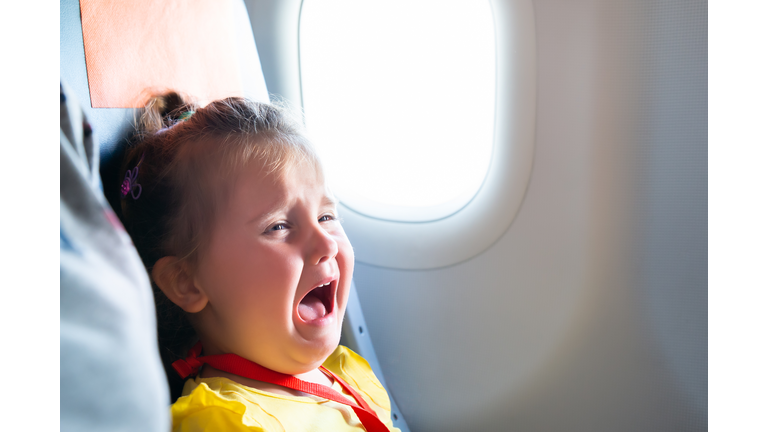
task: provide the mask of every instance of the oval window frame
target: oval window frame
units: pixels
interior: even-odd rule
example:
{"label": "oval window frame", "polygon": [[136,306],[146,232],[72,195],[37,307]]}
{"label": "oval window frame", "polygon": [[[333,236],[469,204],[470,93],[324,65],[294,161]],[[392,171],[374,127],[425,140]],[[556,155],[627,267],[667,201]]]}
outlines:
{"label": "oval window frame", "polygon": [[490,165],[484,181],[475,195],[463,208],[444,218],[425,222],[403,222],[381,219],[362,214],[340,202],[339,209],[345,231],[354,247],[356,260],[362,263],[387,268],[413,270],[438,268],[453,265],[476,256],[488,248],[505,233],[517,214],[525,196],[533,164],[535,136],[536,84],[536,61],[534,12],[531,0],[518,0],[510,2],[490,0],[494,25],[496,61],[496,71],[493,146]]}

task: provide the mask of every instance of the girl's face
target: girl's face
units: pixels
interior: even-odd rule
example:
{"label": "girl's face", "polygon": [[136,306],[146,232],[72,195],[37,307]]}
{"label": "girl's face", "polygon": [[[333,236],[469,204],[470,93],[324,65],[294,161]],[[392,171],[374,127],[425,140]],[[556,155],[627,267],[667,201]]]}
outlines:
{"label": "girl's face", "polygon": [[208,298],[208,305],[195,316],[196,327],[205,348],[205,354],[234,353],[273,370],[293,375],[307,372],[318,367],[338,345],[352,277],[354,261],[352,248],[338,220],[335,201],[328,192],[322,178],[314,167],[304,165],[291,167],[281,174],[265,174],[258,164],[254,164],[235,182],[228,205],[216,220],[208,247],[201,253],[193,282]]}

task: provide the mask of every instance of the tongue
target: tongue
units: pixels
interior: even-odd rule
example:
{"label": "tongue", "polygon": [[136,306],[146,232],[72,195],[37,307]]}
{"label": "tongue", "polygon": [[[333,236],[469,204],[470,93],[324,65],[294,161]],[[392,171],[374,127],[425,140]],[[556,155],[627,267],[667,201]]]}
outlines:
{"label": "tongue", "polygon": [[310,293],[300,302],[298,309],[299,316],[305,321],[313,321],[326,315],[326,309],[323,303],[314,293]]}

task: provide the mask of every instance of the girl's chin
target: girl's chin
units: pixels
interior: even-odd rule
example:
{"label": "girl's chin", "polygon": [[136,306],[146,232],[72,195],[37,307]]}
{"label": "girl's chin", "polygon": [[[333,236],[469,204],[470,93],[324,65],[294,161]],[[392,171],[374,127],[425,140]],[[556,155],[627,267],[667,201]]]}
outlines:
{"label": "girl's chin", "polygon": [[339,344],[340,338],[340,331],[332,335],[327,335],[327,337],[315,339],[310,341],[302,341],[298,354],[295,358],[299,359],[302,365],[301,370],[308,371],[314,370],[318,367],[335,351]]}

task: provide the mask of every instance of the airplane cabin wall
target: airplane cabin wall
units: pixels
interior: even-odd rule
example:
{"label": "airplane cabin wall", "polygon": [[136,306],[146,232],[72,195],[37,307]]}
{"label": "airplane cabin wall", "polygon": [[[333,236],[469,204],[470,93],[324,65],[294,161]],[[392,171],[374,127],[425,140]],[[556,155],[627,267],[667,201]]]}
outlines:
{"label": "airplane cabin wall", "polygon": [[[599,0],[533,0],[537,51],[536,141],[533,168],[526,196],[512,225],[492,247],[462,263],[434,270],[397,270],[356,262],[355,279],[369,329],[390,390],[412,431],[516,430],[623,431],[671,430],[692,431],[707,430],[707,2],[702,0],[661,1]],[[247,3],[269,91],[299,102],[297,35],[300,0],[278,2],[251,0]],[[502,0],[491,1],[498,14]]]}

